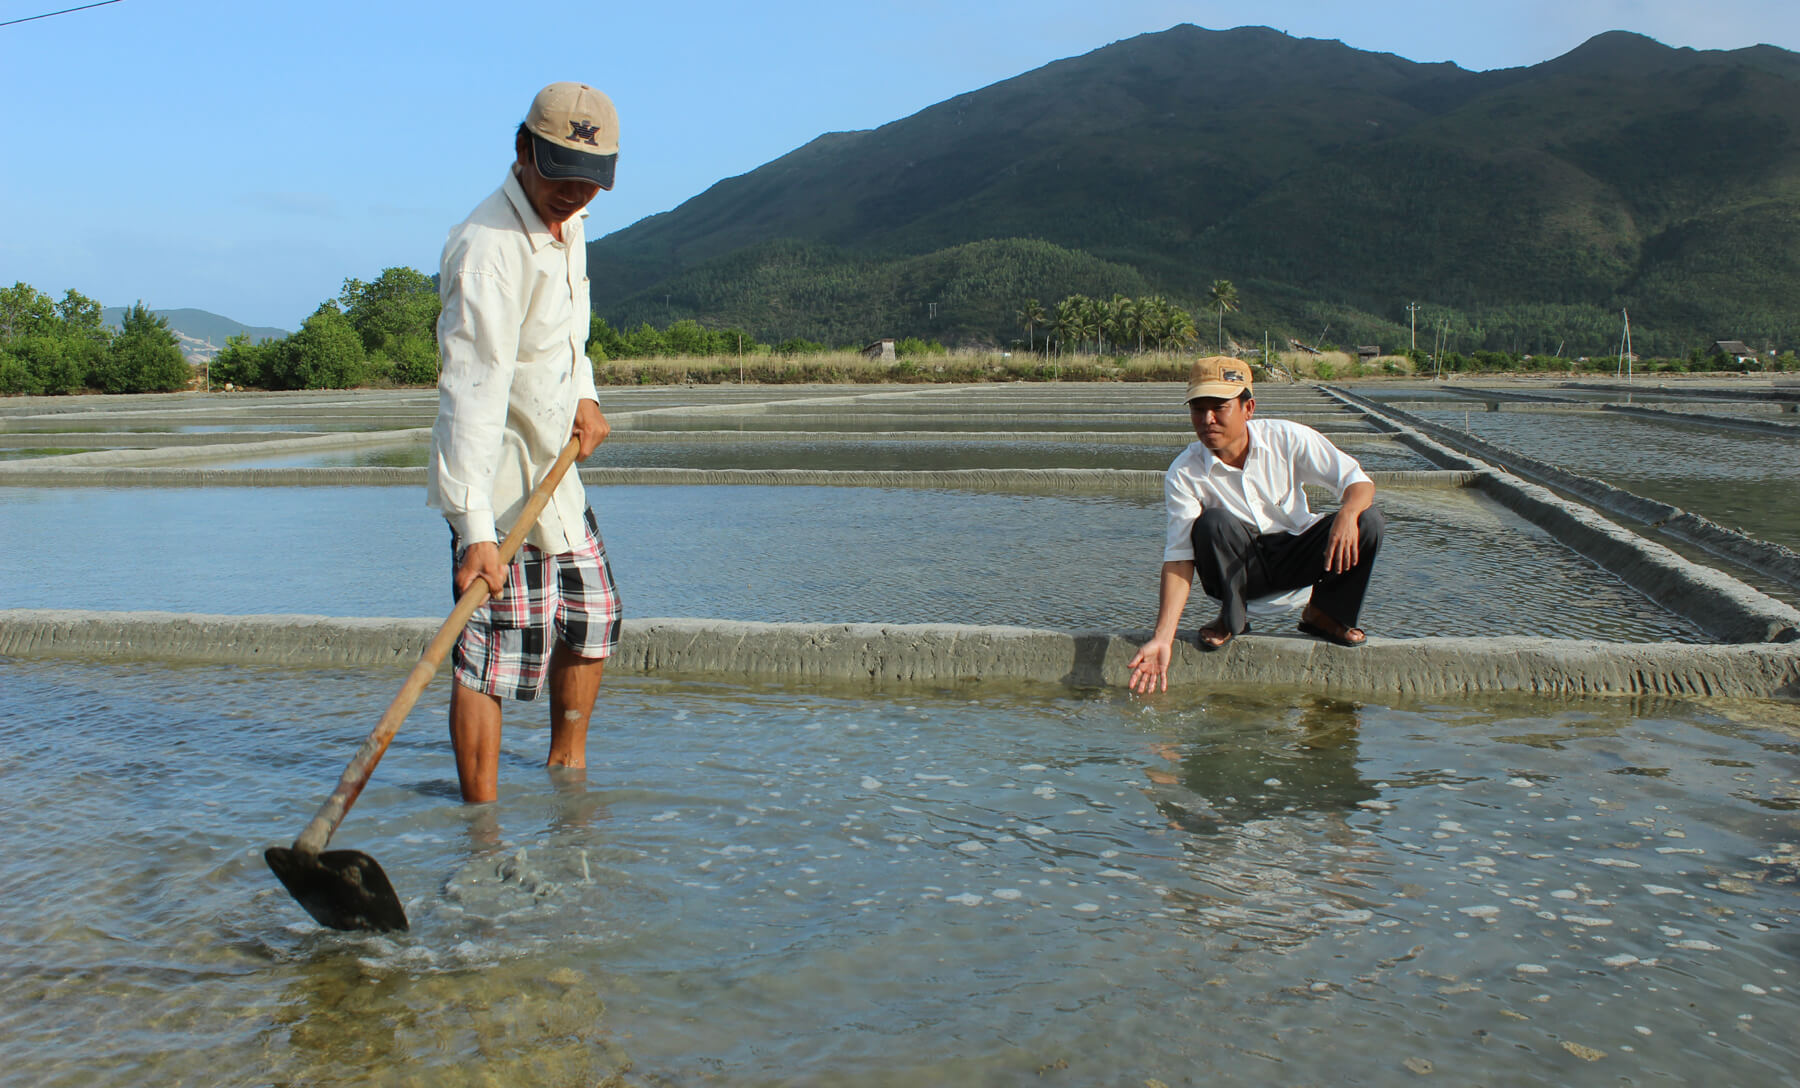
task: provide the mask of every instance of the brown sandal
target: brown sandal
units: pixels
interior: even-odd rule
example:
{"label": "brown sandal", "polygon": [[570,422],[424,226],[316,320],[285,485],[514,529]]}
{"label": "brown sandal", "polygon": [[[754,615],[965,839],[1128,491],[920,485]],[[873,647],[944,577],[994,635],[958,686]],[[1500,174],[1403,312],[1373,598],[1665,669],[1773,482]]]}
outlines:
{"label": "brown sandal", "polygon": [[1344,626],[1334,619],[1317,610],[1310,610],[1312,619],[1307,619],[1307,613],[1303,612],[1302,617],[1297,626],[1300,631],[1343,647],[1354,648],[1365,644],[1367,637],[1366,632],[1359,628]]}
{"label": "brown sandal", "polygon": [[[1196,633],[1196,645],[1204,652],[1214,652],[1224,647],[1236,636],[1219,625],[1215,621],[1200,628]],[[1209,636],[1224,635],[1216,641],[1209,641]],[[1248,623],[1242,633],[1247,634],[1251,632]]]}

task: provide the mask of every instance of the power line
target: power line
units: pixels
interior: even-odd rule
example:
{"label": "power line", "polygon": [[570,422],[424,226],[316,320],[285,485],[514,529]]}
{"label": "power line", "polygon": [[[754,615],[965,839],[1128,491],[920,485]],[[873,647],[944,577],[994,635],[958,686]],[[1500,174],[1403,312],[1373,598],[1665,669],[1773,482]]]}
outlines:
{"label": "power line", "polygon": [[121,0],[98,0],[96,2],[28,17],[0,22],[0,27],[4,27],[84,10],[121,2]]}

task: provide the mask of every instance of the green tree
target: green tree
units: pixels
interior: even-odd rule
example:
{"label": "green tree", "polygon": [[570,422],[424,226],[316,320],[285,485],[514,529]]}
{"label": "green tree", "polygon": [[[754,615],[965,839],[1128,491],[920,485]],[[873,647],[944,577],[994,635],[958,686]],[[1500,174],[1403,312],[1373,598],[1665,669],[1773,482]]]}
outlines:
{"label": "green tree", "polygon": [[0,351],[6,355],[6,376],[0,379],[0,393],[66,394],[80,389],[99,368],[113,335],[102,323],[101,304],[70,289],[59,303],[23,282],[10,288],[0,289]]}
{"label": "green tree", "polygon": [[603,318],[597,314],[591,314],[586,352],[590,359],[596,362],[624,358],[625,345],[622,336]]}
{"label": "green tree", "polygon": [[272,382],[269,370],[276,345],[268,342],[260,344],[252,343],[248,334],[241,333],[229,336],[225,347],[214,357],[209,366],[209,380],[217,388],[224,385],[268,387]]}
{"label": "green tree", "polygon": [[1108,304],[1103,300],[1083,297],[1081,315],[1084,338],[1093,337],[1095,354],[1104,352],[1103,341],[1109,316]]}
{"label": "green tree", "polygon": [[1209,302],[1217,308],[1218,316],[1219,351],[1222,355],[1225,350],[1225,342],[1223,332],[1223,317],[1226,312],[1234,312],[1239,309],[1240,302],[1238,291],[1231,281],[1223,279],[1215,279],[1210,285],[1208,294]]}
{"label": "green tree", "polygon": [[0,394],[35,394],[42,391],[32,367],[23,359],[0,347]]}
{"label": "green tree", "polygon": [[1114,302],[1117,313],[1119,336],[1122,340],[1135,341],[1137,353],[1141,355],[1144,349],[1145,319],[1149,299],[1115,296]]}
{"label": "green tree", "polygon": [[1027,298],[1017,313],[1018,320],[1026,327],[1028,336],[1028,351],[1035,353],[1033,334],[1034,327],[1045,322],[1047,314],[1037,298]]}
{"label": "green tree", "polygon": [[436,381],[439,369],[436,324],[441,307],[437,289],[426,275],[409,267],[389,267],[370,284],[353,278],[345,279],[338,301],[347,320],[360,338],[371,370],[391,369],[396,380],[409,384],[430,384]]}
{"label": "green tree", "polygon": [[1070,295],[1055,305],[1052,329],[1057,339],[1057,355],[1063,355],[1069,344],[1078,344],[1085,336],[1087,299],[1080,295]]}
{"label": "green tree", "polygon": [[167,392],[186,388],[193,375],[166,320],[152,313],[139,300],[126,312],[119,334],[98,358],[90,378],[90,383],[107,393],[144,392]]}
{"label": "green tree", "polygon": [[46,332],[17,339],[11,343],[12,352],[30,372],[29,387],[11,391],[56,395],[72,393],[82,388],[100,366],[106,355],[106,344],[80,336],[58,335]]}
{"label": "green tree", "polygon": [[299,331],[274,346],[268,384],[271,388],[292,389],[346,388],[367,381],[368,360],[361,338],[334,301],[327,300],[306,320]]}
{"label": "green tree", "polygon": [[1151,316],[1147,317],[1147,334],[1159,350],[1180,349],[1193,340],[1197,333],[1191,314],[1186,310],[1176,306],[1160,295],[1151,300]]}
{"label": "green tree", "polygon": [[13,287],[0,289],[0,342],[34,334],[52,332],[57,319],[56,305],[51,297],[19,280]]}
{"label": "green tree", "polygon": [[70,334],[85,336],[101,342],[109,341],[112,335],[103,325],[103,308],[99,302],[69,288],[61,301],[55,304],[55,312]]}
{"label": "green tree", "polygon": [[712,340],[710,334],[693,319],[682,319],[671,324],[663,333],[664,344],[671,355],[702,356],[711,354]]}

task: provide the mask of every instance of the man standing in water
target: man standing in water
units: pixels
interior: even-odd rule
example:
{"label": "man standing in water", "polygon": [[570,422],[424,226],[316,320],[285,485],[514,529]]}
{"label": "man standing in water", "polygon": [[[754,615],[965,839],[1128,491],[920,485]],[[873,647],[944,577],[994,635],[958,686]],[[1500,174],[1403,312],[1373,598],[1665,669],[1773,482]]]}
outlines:
{"label": "man standing in water", "polygon": [[482,803],[496,799],[503,698],[534,700],[547,685],[551,704],[550,768],[584,768],[589,721],[607,658],[617,644],[621,612],[613,577],[583,485],[573,468],[564,476],[509,568],[499,566],[498,538],[515,523],[530,493],[572,436],[584,460],[609,434],[584,349],[590,320],[583,209],[599,191],[612,189],[619,140],[616,111],[606,95],[583,84],[563,82],[541,90],[515,135],[514,158],[503,184],[450,233],[440,262],[438,339],[442,357],[439,412],[433,428],[427,502],[442,512],[451,527],[455,593],[460,596],[476,578],[486,579],[494,597],[476,613],[454,647],[450,729],[463,800]]}
{"label": "man standing in water", "polygon": [[[1256,420],[1248,363],[1216,355],[1194,362],[1185,399],[1197,438],[1172,463],[1165,476],[1166,535],[1155,633],[1130,662],[1132,691],[1166,690],[1174,637],[1197,572],[1205,593],[1220,603],[1219,616],[1198,631],[1200,649],[1214,651],[1248,629],[1245,607],[1250,600],[1312,586],[1311,597],[1301,613],[1300,630],[1343,646],[1360,646],[1367,637],[1356,625],[1385,525],[1381,511],[1372,507],[1375,487],[1357,463],[1310,427],[1284,420]],[[1341,503],[1336,515],[1310,512],[1302,486],[1308,483],[1329,488]]]}

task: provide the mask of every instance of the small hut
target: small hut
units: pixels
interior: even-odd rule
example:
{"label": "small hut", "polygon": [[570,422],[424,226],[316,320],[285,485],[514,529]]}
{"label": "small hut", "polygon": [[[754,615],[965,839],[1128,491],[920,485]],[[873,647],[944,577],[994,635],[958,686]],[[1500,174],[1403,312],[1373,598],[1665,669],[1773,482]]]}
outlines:
{"label": "small hut", "polygon": [[1741,364],[1751,361],[1760,361],[1760,357],[1756,351],[1740,340],[1721,340],[1714,343],[1714,353],[1732,358]]}
{"label": "small hut", "polygon": [[867,358],[884,361],[893,361],[897,358],[895,345],[896,341],[892,338],[884,338],[871,343],[863,349],[862,354]]}

